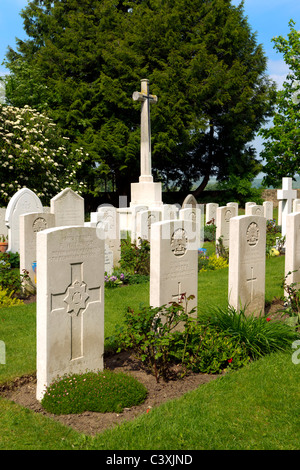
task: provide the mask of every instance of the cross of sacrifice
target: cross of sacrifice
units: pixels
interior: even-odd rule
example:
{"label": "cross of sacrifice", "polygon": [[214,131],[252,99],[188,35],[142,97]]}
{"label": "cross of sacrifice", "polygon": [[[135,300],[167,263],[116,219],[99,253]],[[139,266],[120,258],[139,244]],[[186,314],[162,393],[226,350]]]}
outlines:
{"label": "cross of sacrifice", "polygon": [[151,163],[151,136],[150,113],[150,103],[157,103],[158,99],[156,95],[149,95],[149,79],[141,79],[141,92],[135,91],[132,96],[134,101],[139,101],[142,103],[141,108],[141,137],[140,156],[141,174],[139,180],[141,182],[153,182]]}
{"label": "cross of sacrifice", "polygon": [[254,281],[258,281],[257,280],[256,276],[255,278],[253,272],[254,268],[252,266],[251,268],[251,275],[249,279],[246,279],[247,283],[250,282],[251,284],[250,300],[252,303],[254,296]]}
{"label": "cross of sacrifice", "polygon": [[291,211],[292,213],[292,201],[297,198],[297,191],[292,189],[292,178],[288,177],[284,177],[286,178],[282,178],[282,188],[281,190],[277,190],[277,199],[282,202],[282,236],[285,236],[286,232],[286,217]]}
{"label": "cross of sacrifice", "polygon": [[55,294],[51,294],[51,313],[58,310],[62,310],[70,315],[71,345],[71,350],[70,359],[73,360],[83,356],[83,312],[87,307],[89,302],[101,301],[101,290],[100,286],[95,288],[87,288],[87,284],[83,280],[83,263],[75,263],[70,265],[71,269],[71,282],[67,288],[63,292]]}

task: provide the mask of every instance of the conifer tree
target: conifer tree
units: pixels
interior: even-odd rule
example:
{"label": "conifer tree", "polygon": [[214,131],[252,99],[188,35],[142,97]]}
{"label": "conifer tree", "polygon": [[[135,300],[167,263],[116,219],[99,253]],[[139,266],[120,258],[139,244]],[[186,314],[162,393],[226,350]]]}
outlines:
{"label": "conifer tree", "polygon": [[152,142],[152,165],[155,179],[163,181],[166,187],[176,186],[189,191],[192,183],[201,180],[196,196],[205,186],[210,176],[216,175],[221,182],[232,173],[242,177],[253,177],[261,169],[254,150],[248,145],[272,111],[273,86],[266,77],[266,58],[244,15],[243,6],[233,7],[230,0],[140,0],[136,1],[88,0],[32,0],[23,11],[24,27],[29,39],[18,42],[17,51],[9,50],[7,57],[7,67],[12,71],[6,81],[8,98],[12,104],[20,107],[27,104],[50,115],[72,141],[83,148],[90,157],[85,163],[86,183],[93,194],[97,194],[101,178],[112,178],[120,194],[129,194],[129,183],[139,179],[140,104],[132,101],[132,93],[140,88],[140,79],[149,78],[150,92],[158,96],[158,104],[151,108]]}

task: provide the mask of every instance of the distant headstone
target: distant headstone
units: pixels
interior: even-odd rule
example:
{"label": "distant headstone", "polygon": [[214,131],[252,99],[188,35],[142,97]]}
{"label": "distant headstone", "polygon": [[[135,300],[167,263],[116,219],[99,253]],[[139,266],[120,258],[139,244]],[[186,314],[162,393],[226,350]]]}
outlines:
{"label": "distant headstone", "polygon": [[263,205],[259,205],[253,204],[255,205],[250,205],[247,210],[247,215],[257,215],[265,217],[264,216],[264,209]]}
{"label": "distant headstone", "polygon": [[296,199],[294,199],[293,202],[293,212],[300,212],[300,199],[298,198]]}
{"label": "distant headstone", "polygon": [[36,251],[36,237],[38,232],[55,227],[55,218],[54,214],[46,213],[30,213],[20,215],[20,272],[22,275],[24,269],[28,271],[30,279],[34,284],[36,281],[36,268],[33,263],[36,263],[37,256]]}
{"label": "distant headstone", "polygon": [[104,240],[99,239],[96,234],[96,229],[92,227],[74,227],[51,228],[37,233],[37,388],[37,399],[41,400],[45,392],[45,388],[57,378],[67,374],[103,370],[104,336]]}
{"label": "distant headstone", "polygon": [[239,206],[238,202],[228,202],[226,205],[228,206],[235,207],[237,215],[238,213]]}
{"label": "distant headstone", "polygon": [[264,213],[264,217],[268,220],[273,220],[273,202],[271,201],[264,201],[263,203]]}
{"label": "distant headstone", "polygon": [[91,212],[91,221],[96,223],[97,229],[98,227],[97,233],[99,237],[102,232],[104,235],[105,243],[108,248],[112,251],[113,255],[113,263],[114,267],[118,267],[121,257],[120,238],[119,215],[116,208],[110,204],[106,206],[99,206],[96,212]]}
{"label": "distant headstone", "polygon": [[198,279],[198,241],[193,230],[193,222],[185,220],[175,220],[171,221],[164,221],[153,224],[151,229],[150,272],[150,305],[154,307],[160,307],[171,302],[176,302],[181,303],[185,293],[187,297],[194,294],[195,298],[189,302],[188,309],[190,310],[197,305]]}
{"label": "distant headstone", "polygon": [[292,187],[292,178],[286,177],[282,179],[282,188],[281,190],[277,190],[277,199],[281,201],[282,201],[282,221],[281,225],[282,227],[282,231],[281,229],[282,236],[285,236],[286,232],[286,216],[290,213],[292,212],[292,201],[297,198],[297,190],[293,190]]}
{"label": "distant headstone", "polygon": [[217,209],[219,206],[219,204],[215,203],[207,203],[206,206],[206,224],[210,223],[208,222],[216,224],[216,213]]}
{"label": "distant headstone", "polygon": [[137,220],[136,231],[137,241],[140,237],[143,240],[147,240],[150,242],[152,224],[158,222],[162,220],[162,212],[158,210],[147,210],[145,211],[140,211],[137,215]]}
{"label": "distant headstone", "polygon": [[236,207],[228,206],[222,206],[217,208],[216,217],[216,242],[218,243],[219,238],[222,238],[222,241],[224,248],[229,248],[229,240],[230,218],[237,216],[237,212]]}
{"label": "distant headstone", "polygon": [[[300,212],[295,212],[287,215],[286,220],[286,233],[285,256],[285,276],[287,276],[286,280],[287,284],[296,283],[295,289],[300,289]],[[288,275],[289,271],[291,274]]]}
{"label": "distant headstone", "polygon": [[244,307],[246,314],[250,314],[259,315],[264,313],[265,297],[265,269],[266,231],[266,218],[259,216],[238,216],[230,219],[229,269],[228,286],[228,303],[238,311]]}
{"label": "distant headstone", "polygon": [[5,223],[5,218],[6,208],[0,208],[0,235],[4,235],[2,236],[7,237],[8,235],[8,229]]}
{"label": "distant headstone", "polygon": [[182,204],[182,209],[187,208],[194,207],[195,209],[198,205],[196,198],[191,194],[187,195]]}
{"label": "distant headstone", "polygon": [[139,212],[148,210],[148,207],[144,205],[138,205],[131,207],[131,231],[130,229],[131,235],[131,242],[133,243],[137,243],[138,236],[140,236],[137,233],[138,229],[137,226],[138,214]]}
{"label": "distant headstone", "polygon": [[35,212],[38,213],[43,213],[43,207],[41,202],[34,192],[27,188],[23,188],[16,192],[10,200],[7,207],[5,217],[5,222],[8,229],[8,251],[13,253],[20,252],[20,225],[19,218],[22,214]]}
{"label": "distant headstone", "polygon": [[245,215],[250,215],[248,211],[249,207],[253,205],[256,205],[256,203],[251,201],[249,201],[245,203]]}
{"label": "distant headstone", "polygon": [[63,226],[73,226],[77,225],[82,226],[84,225],[84,199],[80,195],[76,193],[70,188],[66,188],[50,200],[50,207],[51,213],[55,214],[56,227]]}

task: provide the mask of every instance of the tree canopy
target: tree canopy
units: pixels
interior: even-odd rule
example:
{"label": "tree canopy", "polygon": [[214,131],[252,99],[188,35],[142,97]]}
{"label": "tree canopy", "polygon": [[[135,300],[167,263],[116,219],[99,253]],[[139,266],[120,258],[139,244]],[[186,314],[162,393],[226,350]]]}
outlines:
{"label": "tree canopy", "polygon": [[166,187],[176,186],[189,191],[193,182],[202,181],[195,195],[204,188],[212,175],[223,181],[231,174],[252,179],[261,169],[254,149],[249,144],[261,126],[271,116],[274,100],[274,86],[266,76],[266,58],[244,14],[243,5],[233,7],[230,0],[122,0],[32,0],[22,12],[24,27],[29,39],[17,42],[17,51],[9,49],[6,62],[10,74],[6,79],[6,93],[10,104],[21,107],[27,105],[47,113],[64,131],[71,141],[82,147],[89,156],[85,161],[85,183],[90,192],[97,195],[103,178],[111,179],[119,193],[128,195],[130,182],[137,181],[139,175],[140,105],[132,100],[132,93],[140,88],[140,79],[149,78],[150,92],[158,96],[158,104],[151,108],[152,138],[152,166],[155,179],[163,182]]}
{"label": "tree canopy", "polygon": [[263,129],[259,132],[265,140],[264,144],[264,149],[260,154],[265,160],[264,170],[266,173],[264,180],[266,184],[277,186],[281,181],[283,177],[294,177],[300,174],[300,66],[300,32],[295,29],[295,23],[292,19],[289,24],[290,32],[286,38],[281,36],[273,38],[274,46],[277,52],[282,53],[285,62],[289,67],[289,72],[281,90],[277,91],[276,110],[271,126]]}

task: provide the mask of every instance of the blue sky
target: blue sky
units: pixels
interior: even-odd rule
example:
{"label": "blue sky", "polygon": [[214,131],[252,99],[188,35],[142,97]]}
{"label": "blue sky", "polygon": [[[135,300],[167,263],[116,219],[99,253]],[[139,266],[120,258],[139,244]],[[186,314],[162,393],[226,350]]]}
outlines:
{"label": "blue sky", "polygon": [[[300,30],[300,0],[245,0],[245,14],[251,27],[252,31],[257,33],[257,42],[263,44],[264,50],[268,60],[268,74],[281,86],[285,78],[288,71],[281,55],[274,50],[272,40],[273,36],[287,36],[289,29],[288,24],[291,18],[296,22],[296,28]],[[23,27],[23,21],[20,15],[20,11],[28,4],[28,0],[0,0],[0,76],[8,72],[2,64],[9,45],[14,49],[16,45],[15,38],[24,39],[26,36]],[[256,138],[256,147],[259,152],[261,147],[260,140]],[[232,5],[238,5],[241,0],[232,0]]]}

